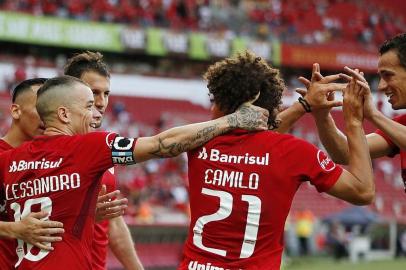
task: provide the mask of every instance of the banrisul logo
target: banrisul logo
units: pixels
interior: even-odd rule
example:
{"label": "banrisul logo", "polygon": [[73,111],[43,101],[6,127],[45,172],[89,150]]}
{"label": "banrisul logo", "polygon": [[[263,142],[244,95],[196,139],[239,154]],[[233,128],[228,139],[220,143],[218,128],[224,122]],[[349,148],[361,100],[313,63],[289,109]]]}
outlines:
{"label": "banrisul logo", "polygon": [[269,165],[269,161],[270,157],[269,153],[266,153],[261,156],[253,155],[247,153],[236,155],[222,153],[217,149],[211,149],[209,154],[204,146],[199,153],[198,158],[205,160],[209,158],[210,161],[218,162],[223,163],[240,164],[257,165]]}
{"label": "banrisul logo", "polygon": [[54,168],[58,168],[63,160],[63,158],[58,159],[60,160],[51,161],[47,160],[44,158],[42,160],[36,161],[29,161],[21,160],[17,162],[18,161],[12,161],[12,163],[9,168],[9,172],[18,172],[28,170],[36,170]]}
{"label": "banrisul logo", "polygon": [[201,151],[199,153],[198,158],[200,159],[204,159],[205,161],[208,157],[207,151],[205,147],[203,147]]}

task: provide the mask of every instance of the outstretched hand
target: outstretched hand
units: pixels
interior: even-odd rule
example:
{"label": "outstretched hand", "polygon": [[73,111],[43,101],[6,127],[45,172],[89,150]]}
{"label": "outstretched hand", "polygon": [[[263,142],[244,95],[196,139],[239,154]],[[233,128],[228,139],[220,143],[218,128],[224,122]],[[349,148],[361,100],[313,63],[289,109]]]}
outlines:
{"label": "outstretched hand", "polygon": [[232,114],[227,118],[230,125],[230,127],[243,129],[248,130],[268,130],[268,125],[269,111],[263,108],[253,105],[253,104],[259,97],[260,93],[258,93],[253,99],[244,103]]}
{"label": "outstretched hand", "polygon": [[61,222],[53,221],[46,220],[49,214],[45,212],[41,211],[41,212],[32,213],[27,216],[16,223],[13,229],[14,235],[15,238],[23,240],[25,242],[44,250],[50,251],[54,249],[50,244],[54,242],[62,241],[62,237],[59,235],[64,233],[63,225]]}
{"label": "outstretched hand", "polygon": [[350,75],[344,74],[340,74],[340,77],[345,80],[350,81],[353,79],[355,80],[356,84],[363,88],[364,101],[363,104],[363,113],[365,118],[367,119],[371,119],[372,117],[378,110],[375,105],[373,101],[372,93],[371,92],[370,87],[364,76],[364,72],[359,72],[358,69],[352,69],[348,67],[344,67],[344,71]]}
{"label": "outstretched hand", "polygon": [[[363,111],[364,101],[364,94],[365,90],[362,86],[357,83],[357,76],[354,75],[350,81],[348,85],[344,91],[343,100],[343,112],[345,120],[347,125],[351,125],[362,126],[363,119],[364,115]],[[355,71],[358,76],[359,71],[356,69]]]}
{"label": "outstretched hand", "polygon": [[309,104],[313,112],[317,113],[322,112],[329,112],[333,107],[337,107],[342,106],[342,102],[335,100],[334,95],[335,91],[341,91],[345,88],[347,84],[343,83],[335,83],[333,82],[341,78],[339,74],[332,75],[328,76],[323,76],[320,72],[320,65],[317,63],[313,64],[311,80],[309,80],[303,77],[298,77],[299,81],[303,83],[306,88],[298,88],[294,90],[304,97]]}
{"label": "outstretched hand", "polygon": [[109,193],[106,193],[106,186],[102,184],[102,188],[99,194],[96,206],[96,222],[99,222],[103,220],[108,220],[113,218],[118,217],[123,215],[127,207],[128,201],[126,198],[118,199],[120,193],[119,189]]}

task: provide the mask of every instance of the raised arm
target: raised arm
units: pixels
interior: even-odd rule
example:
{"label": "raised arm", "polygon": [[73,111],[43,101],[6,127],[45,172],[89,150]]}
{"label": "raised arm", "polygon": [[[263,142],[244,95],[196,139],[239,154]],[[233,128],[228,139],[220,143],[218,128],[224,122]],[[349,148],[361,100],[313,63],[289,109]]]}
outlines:
{"label": "raised arm", "polygon": [[182,153],[193,149],[207,142],[217,136],[225,133],[233,129],[239,128],[249,130],[268,130],[267,123],[269,112],[262,108],[249,104],[243,104],[236,112],[214,120],[173,128],[151,137],[143,137],[138,139],[134,151],[134,155],[137,162],[140,162],[155,158],[160,158],[173,157]]}
{"label": "raised arm", "polygon": [[354,204],[361,205],[369,204],[373,201],[375,193],[375,188],[371,160],[367,141],[363,129],[363,88],[356,83],[356,79],[354,77],[350,82],[344,93],[344,103],[343,110],[348,141],[348,153],[349,166],[348,171],[344,170],[336,183],[327,193]]}
{"label": "raised arm", "polygon": [[[338,74],[324,77],[320,74],[320,68],[319,64],[315,63],[312,68],[312,76],[310,81],[303,77],[298,78],[304,84],[307,89],[307,91],[303,89],[295,89],[301,95],[305,103],[309,104],[308,112],[318,113],[320,111],[329,111],[331,108],[341,106],[343,102],[334,100],[334,91],[340,91],[346,87],[347,84],[331,83],[341,77]],[[287,133],[293,125],[306,113],[305,107],[298,100],[290,107],[279,113],[278,117],[281,121],[279,127],[273,131],[281,133]],[[318,86],[314,88],[313,83]]]}
{"label": "raised arm", "polygon": [[[336,163],[348,165],[349,159],[349,153],[347,141],[347,137],[337,128],[331,115],[321,112],[319,113],[313,114],[314,116],[320,138],[324,146],[329,154]],[[352,76],[341,74],[341,77],[350,81],[352,77],[356,78],[356,83],[364,89],[364,99],[365,101],[363,106],[365,118],[370,119],[372,115],[378,114],[376,112],[380,113],[376,108],[373,102],[371,93],[367,82],[361,73],[355,70],[345,67],[345,71]],[[366,136],[370,154],[372,158],[378,158],[389,154],[392,150],[388,143],[379,134],[371,133]],[[382,127],[384,132],[387,127]],[[402,134],[398,134],[399,140]],[[396,126],[401,125],[395,122]],[[378,128],[382,128],[379,125]],[[388,119],[386,120],[393,121]]]}

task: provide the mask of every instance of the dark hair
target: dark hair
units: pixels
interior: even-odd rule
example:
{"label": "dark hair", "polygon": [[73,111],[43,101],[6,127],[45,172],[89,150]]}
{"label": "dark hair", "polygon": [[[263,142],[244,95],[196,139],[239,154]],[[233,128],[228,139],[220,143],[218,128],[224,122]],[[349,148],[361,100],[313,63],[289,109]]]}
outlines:
{"label": "dark hair", "polygon": [[31,90],[32,87],[36,85],[42,85],[48,80],[45,78],[35,78],[31,79],[28,79],[21,82],[16,86],[14,88],[11,95],[12,97],[12,101],[14,104],[17,98],[17,97],[23,93],[28,90]]}
{"label": "dark hair", "polygon": [[224,114],[228,114],[233,112],[243,103],[252,99],[260,92],[260,96],[254,104],[261,107],[269,110],[270,114],[268,121],[268,125],[272,128],[278,127],[278,122],[276,119],[276,110],[281,104],[282,93],[286,88],[284,82],[281,78],[278,70],[271,67],[261,57],[257,57],[254,53],[247,51],[234,57],[227,58],[210,66],[204,75],[204,79],[207,80],[209,92],[213,95],[215,103]]}
{"label": "dark hair", "polygon": [[110,73],[106,64],[103,60],[103,55],[98,52],[93,52],[87,51],[76,55],[69,59],[67,63],[64,68],[64,74],[78,78],[81,78],[84,72],[92,71],[97,73],[105,77],[110,78]]}
{"label": "dark hair", "polygon": [[392,38],[384,42],[379,49],[379,53],[382,55],[387,52],[391,50],[395,51],[399,59],[401,65],[405,68],[406,68],[406,33],[401,33],[403,34],[399,34]]}

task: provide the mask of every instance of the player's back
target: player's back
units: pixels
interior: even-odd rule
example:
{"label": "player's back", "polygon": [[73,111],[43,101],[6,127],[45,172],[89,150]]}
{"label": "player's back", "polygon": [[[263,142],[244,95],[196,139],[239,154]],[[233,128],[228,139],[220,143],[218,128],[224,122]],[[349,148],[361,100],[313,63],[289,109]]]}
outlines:
{"label": "player's back", "polygon": [[[302,182],[312,179],[312,183],[321,191],[328,189],[337,179],[341,172],[328,158],[312,145],[289,135],[283,135],[272,132],[262,132],[252,133],[238,130],[231,133],[215,138],[204,146],[189,152],[189,185],[191,212],[191,225],[184,253],[186,258],[180,268],[185,269],[198,269],[209,266],[218,267],[213,269],[279,269],[281,256],[283,249],[283,238],[284,224],[289,211],[294,194]],[[326,170],[319,167],[322,160],[326,165]]]}
{"label": "player's back", "polygon": [[[9,151],[0,156],[1,176],[4,181],[3,185],[5,189],[9,219],[18,220],[26,216],[30,213],[42,210],[49,213],[49,219],[63,222],[65,231],[62,242],[52,244],[54,250],[50,252],[42,251],[23,242],[18,240],[17,254],[19,258],[19,269],[91,269],[91,250],[96,199],[100,185],[99,180],[106,169],[112,166],[111,156],[105,143],[94,145],[95,136],[89,135],[65,136],[43,136],[35,139],[14,150]],[[105,141],[105,137],[96,135],[96,140]]]}

